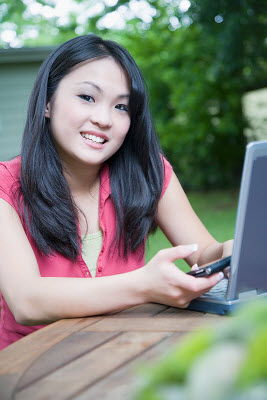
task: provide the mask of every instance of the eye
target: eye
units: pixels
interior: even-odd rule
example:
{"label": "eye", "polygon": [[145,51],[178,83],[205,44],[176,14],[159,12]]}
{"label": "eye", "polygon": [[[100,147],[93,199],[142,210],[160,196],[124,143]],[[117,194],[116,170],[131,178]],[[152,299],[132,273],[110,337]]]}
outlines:
{"label": "eye", "polygon": [[84,100],[88,102],[94,102],[94,98],[92,96],[83,94],[81,95],[77,96]]}
{"label": "eye", "polygon": [[115,108],[119,109],[119,110],[128,112],[129,111],[129,107],[123,104],[117,104]]}

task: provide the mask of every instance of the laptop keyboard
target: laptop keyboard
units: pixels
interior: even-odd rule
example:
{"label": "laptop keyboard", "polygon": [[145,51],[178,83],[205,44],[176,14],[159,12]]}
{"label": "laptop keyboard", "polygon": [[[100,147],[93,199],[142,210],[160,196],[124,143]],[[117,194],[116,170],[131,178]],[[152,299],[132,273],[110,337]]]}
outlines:
{"label": "laptop keyboard", "polygon": [[227,290],[228,284],[228,279],[224,279],[221,281],[216,285],[208,292],[203,295],[205,298],[213,298],[224,299]]}

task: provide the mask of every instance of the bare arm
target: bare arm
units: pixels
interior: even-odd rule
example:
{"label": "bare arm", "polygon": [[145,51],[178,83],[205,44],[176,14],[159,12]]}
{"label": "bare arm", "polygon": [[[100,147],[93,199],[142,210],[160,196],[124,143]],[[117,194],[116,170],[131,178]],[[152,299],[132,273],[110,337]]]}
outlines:
{"label": "bare arm", "polygon": [[18,322],[24,324],[37,324],[51,322],[61,318],[95,315],[132,306],[143,302],[143,295],[136,283],[136,271],[120,275],[93,279],[46,277],[41,277],[35,256],[16,212],[9,204],[0,199],[0,289],[4,296],[7,303]]}
{"label": "bare arm", "polygon": [[159,203],[157,221],[160,227],[173,246],[184,244],[197,243],[198,245],[198,251],[194,253],[186,259],[187,263],[191,266],[196,263],[202,265],[217,259],[230,255],[232,251],[232,240],[222,243],[217,242],[210,234],[194,212],[177,178],[173,172],[168,188]]}
{"label": "bare arm", "polygon": [[154,302],[166,304],[178,307],[184,307],[194,298],[208,290],[221,279],[217,274],[208,278],[196,278],[186,275],[175,267],[173,261],[179,258],[190,257],[194,250],[189,246],[180,246],[160,251],[147,265],[135,271],[119,275],[91,279],[75,278],[41,277],[34,253],[26,236],[17,213],[8,203],[0,199],[0,290],[3,294],[7,303],[17,322],[26,325],[37,325],[54,321],[63,318],[81,317],[117,311],[135,305],[148,302]]}

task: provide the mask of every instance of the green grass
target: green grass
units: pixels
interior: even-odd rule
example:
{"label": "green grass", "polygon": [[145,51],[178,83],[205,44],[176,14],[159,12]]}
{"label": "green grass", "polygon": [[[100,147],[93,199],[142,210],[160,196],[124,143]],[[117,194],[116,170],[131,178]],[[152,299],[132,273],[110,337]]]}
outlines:
{"label": "green grass", "polygon": [[[213,236],[217,240],[221,242],[233,238],[235,225],[238,197],[238,191],[214,191],[210,192],[205,192],[189,193],[188,197],[191,204],[196,213],[207,229]],[[148,238],[146,249],[146,263],[161,249],[171,247],[170,243],[164,235],[161,230],[158,229],[156,233]],[[176,264],[180,268],[185,271],[190,270],[184,261],[177,261]]]}

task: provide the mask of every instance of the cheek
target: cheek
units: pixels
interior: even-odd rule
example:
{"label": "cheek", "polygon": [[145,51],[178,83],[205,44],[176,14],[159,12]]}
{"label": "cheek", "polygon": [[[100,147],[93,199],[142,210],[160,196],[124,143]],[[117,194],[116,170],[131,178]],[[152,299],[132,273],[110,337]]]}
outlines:
{"label": "cheek", "polygon": [[65,132],[65,134],[69,127],[70,128],[77,127],[78,124],[82,122],[83,116],[80,109],[73,104],[73,103],[69,101],[64,101],[66,102],[61,102],[61,104],[55,107],[52,114],[51,123],[52,128],[54,131],[59,133],[61,131]]}
{"label": "cheek", "polygon": [[129,130],[131,121],[130,122],[130,117],[126,117],[122,122],[121,120],[121,131],[120,129],[121,134],[121,138],[124,139],[127,134]]}

